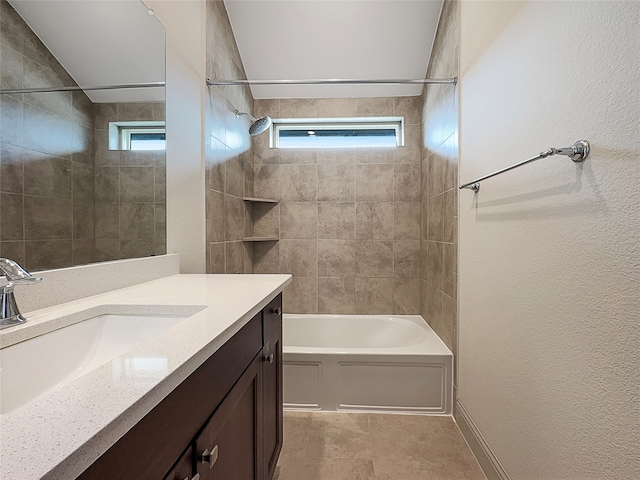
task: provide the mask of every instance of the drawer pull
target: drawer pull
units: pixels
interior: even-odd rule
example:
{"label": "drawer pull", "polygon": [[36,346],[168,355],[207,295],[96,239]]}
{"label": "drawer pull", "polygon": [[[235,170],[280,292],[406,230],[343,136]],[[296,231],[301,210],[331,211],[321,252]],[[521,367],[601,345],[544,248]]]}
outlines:
{"label": "drawer pull", "polygon": [[207,448],[202,454],[201,459],[202,463],[208,463],[210,470],[214,466],[218,458],[218,445],[215,445],[211,451],[210,452]]}
{"label": "drawer pull", "polygon": [[272,310],[273,314],[280,316],[282,312],[281,308],[276,308]]}
{"label": "drawer pull", "polygon": [[264,361],[269,362],[267,363],[272,364],[274,361],[274,354],[269,354],[264,357]]}

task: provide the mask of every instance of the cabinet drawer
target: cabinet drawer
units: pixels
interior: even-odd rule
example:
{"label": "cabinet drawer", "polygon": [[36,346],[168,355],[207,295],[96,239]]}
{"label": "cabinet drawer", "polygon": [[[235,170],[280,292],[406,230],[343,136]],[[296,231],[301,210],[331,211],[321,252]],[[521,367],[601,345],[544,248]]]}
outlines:
{"label": "cabinet drawer", "polygon": [[263,310],[263,344],[267,341],[276,329],[282,322],[282,294],[278,294]]}

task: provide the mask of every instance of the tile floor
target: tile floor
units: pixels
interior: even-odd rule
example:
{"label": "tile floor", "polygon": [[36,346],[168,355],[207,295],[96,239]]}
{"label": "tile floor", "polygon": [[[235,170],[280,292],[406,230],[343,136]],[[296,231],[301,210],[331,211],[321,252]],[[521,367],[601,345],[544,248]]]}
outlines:
{"label": "tile floor", "polygon": [[279,462],[280,469],[276,480],[486,480],[457,426],[451,417],[353,413],[304,412],[284,412],[284,443]]}

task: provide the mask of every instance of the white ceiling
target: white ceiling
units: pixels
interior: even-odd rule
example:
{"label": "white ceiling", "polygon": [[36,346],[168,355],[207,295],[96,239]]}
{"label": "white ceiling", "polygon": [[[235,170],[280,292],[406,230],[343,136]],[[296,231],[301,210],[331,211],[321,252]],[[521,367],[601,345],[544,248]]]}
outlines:
{"label": "white ceiling", "polygon": [[[443,0],[224,0],[248,79],[421,79],[425,77]],[[252,86],[253,98],[320,98],[402,96],[421,95],[422,85],[327,85],[280,86]]]}
{"label": "white ceiling", "polygon": [[[9,0],[14,8],[80,86],[103,86],[108,85],[165,81],[165,28],[148,10],[140,0],[55,0]],[[93,91],[86,92],[93,102],[164,101],[164,88],[149,88],[130,90]]]}

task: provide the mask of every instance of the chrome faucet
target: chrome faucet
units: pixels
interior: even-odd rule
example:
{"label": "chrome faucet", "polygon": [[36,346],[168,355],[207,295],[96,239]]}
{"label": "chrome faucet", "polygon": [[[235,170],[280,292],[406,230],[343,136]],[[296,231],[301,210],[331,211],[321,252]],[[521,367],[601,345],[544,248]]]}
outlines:
{"label": "chrome faucet", "polygon": [[43,279],[39,277],[34,277],[16,262],[7,258],[0,258],[0,273],[6,277],[8,283],[0,288],[0,329],[6,328],[24,323],[26,320],[21,314],[18,308],[14,295],[14,286],[21,284],[28,284],[40,282]]}

